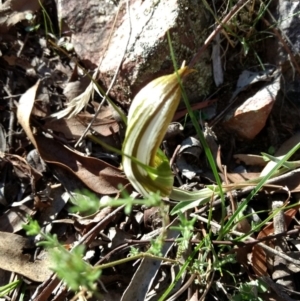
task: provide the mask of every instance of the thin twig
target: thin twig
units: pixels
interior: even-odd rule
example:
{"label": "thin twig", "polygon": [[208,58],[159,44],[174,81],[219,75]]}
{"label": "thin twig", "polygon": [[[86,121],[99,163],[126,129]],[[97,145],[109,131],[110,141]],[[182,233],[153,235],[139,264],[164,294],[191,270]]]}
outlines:
{"label": "thin twig", "polygon": [[11,83],[10,76],[8,76],[7,81],[7,83],[3,88],[10,98],[9,99],[9,113],[10,115],[9,120],[8,139],[8,143],[9,147],[12,147],[13,139],[14,128],[15,120],[15,114],[13,110],[14,104],[14,102],[12,92],[10,86],[11,86],[10,83]]}
{"label": "thin twig", "polygon": [[124,209],[125,205],[122,205],[114,210],[102,219],[101,220],[98,224],[83,236],[82,237],[78,242],[78,244],[84,244],[88,245],[98,234],[101,229],[103,229],[103,224],[105,224],[105,225],[120,211]]}
{"label": "thin twig", "polygon": [[[228,245],[232,246],[236,245],[241,246],[247,246],[256,244],[260,242],[272,240],[278,238],[278,237],[287,236],[298,234],[300,232],[300,228],[296,228],[296,229],[291,230],[276,234],[272,235],[270,235],[249,241],[242,241],[226,240],[222,241],[216,240],[211,240],[211,243],[215,245]],[[137,245],[147,244],[151,243],[152,240],[148,239],[149,240],[141,240],[125,239],[126,243],[126,244],[122,245],[122,247],[126,247],[125,246],[134,244]],[[189,242],[193,244],[198,244],[202,241],[198,239],[193,239],[189,241]],[[164,242],[174,242],[177,240],[175,239],[164,239]]]}
{"label": "thin twig", "polygon": [[128,47],[132,32],[132,28],[130,10],[129,0],[126,0],[126,8],[128,16],[129,24],[129,32],[125,47],[118,66],[115,72],[109,87],[108,88],[97,110],[94,115],[94,116],[82,135],[77,142],[75,146],[76,147],[79,145],[86,135],[90,129],[97,117],[102,107],[102,106],[107,99],[107,97],[109,94],[116,80],[124,58]]}
{"label": "thin twig", "polygon": [[196,274],[192,274],[190,277],[182,287],[173,295],[169,298],[168,297],[167,301],[173,301],[178,300],[178,298],[193,282],[196,277]]}
{"label": "thin twig", "polygon": [[178,174],[177,169],[177,168],[174,162],[175,162],[176,156],[177,156],[179,151],[181,147],[182,146],[178,145],[177,146],[173,154],[171,159],[170,160],[170,165],[173,172],[178,181],[180,186],[184,185],[183,184],[182,180]]}
{"label": "thin twig", "polygon": [[[286,260],[287,261],[299,266],[300,266],[300,260],[295,259],[290,257],[283,253],[279,252],[263,243],[259,242],[256,244],[258,245],[266,251],[274,255],[276,255]],[[194,217],[203,222],[207,223],[209,222],[208,219],[207,219],[203,217],[192,213],[192,214],[189,215],[192,217]],[[230,233],[239,237],[244,235],[246,234],[235,230],[231,230]],[[210,224],[219,230],[221,230],[221,226],[217,223],[212,221],[210,221]],[[249,236],[245,239],[251,240],[249,241],[254,241],[255,239]]]}

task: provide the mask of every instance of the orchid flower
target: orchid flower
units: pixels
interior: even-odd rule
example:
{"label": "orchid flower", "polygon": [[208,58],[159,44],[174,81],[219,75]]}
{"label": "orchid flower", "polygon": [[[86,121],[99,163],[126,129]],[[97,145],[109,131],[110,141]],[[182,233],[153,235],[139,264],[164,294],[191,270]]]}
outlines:
{"label": "orchid flower", "polygon": [[205,203],[215,197],[217,197],[226,192],[248,185],[264,185],[264,179],[260,178],[254,180],[220,186],[212,185],[208,185],[204,188],[198,191],[186,191],[173,187],[174,178],[167,158],[159,147],[163,139],[169,125],[174,115],[181,98],[181,87],[178,81],[194,71],[188,67],[183,66],[175,73],[157,78],[144,87],[134,98],[129,111],[127,123],[127,128],[122,150],[122,159],[123,169],[128,179],[136,190],[138,192],[145,197],[149,197],[153,193],[159,192],[162,197],[169,197],[174,200],[180,201],[173,209],[171,214],[176,214]]}
{"label": "orchid flower", "polygon": [[[145,197],[151,192],[155,193],[159,191],[162,196],[169,196],[173,188],[173,184],[174,178],[167,158],[159,147],[167,130],[169,124],[172,120],[181,98],[181,91],[176,72],[172,74],[160,77],[152,81],[141,90],[134,98],[131,105],[128,116],[128,125],[122,150],[123,154],[122,164],[124,172],[134,188]],[[193,71],[186,66],[178,70],[178,74],[181,79]]]}

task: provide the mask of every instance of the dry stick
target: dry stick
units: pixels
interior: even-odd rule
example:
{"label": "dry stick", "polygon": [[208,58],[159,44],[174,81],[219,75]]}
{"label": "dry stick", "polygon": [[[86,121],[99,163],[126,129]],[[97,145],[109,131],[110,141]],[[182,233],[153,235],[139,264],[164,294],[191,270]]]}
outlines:
{"label": "dry stick", "polygon": [[10,113],[9,122],[8,137],[8,141],[9,147],[12,147],[13,139],[14,128],[15,120],[15,115],[13,109],[14,103],[13,96],[12,96],[9,83],[6,84],[8,85],[4,85],[3,88],[4,90],[8,95],[10,99],[9,100],[9,107]]}
{"label": "dry stick", "polygon": [[171,159],[170,160],[170,165],[181,187],[183,184],[183,183],[179,175],[178,174],[176,166],[174,166],[174,162],[177,155],[179,151],[181,146],[179,145],[178,144],[173,154]]}
{"label": "dry stick", "polygon": [[53,291],[57,286],[60,282],[60,280],[56,277],[57,276],[53,273],[49,278],[40,285],[37,288],[32,296],[31,295],[30,301],[41,301],[48,300],[49,297]]}
{"label": "dry stick", "polygon": [[[285,196],[280,195],[276,196],[272,202],[272,211],[276,212],[273,219],[274,234],[278,234],[282,233],[286,231],[286,222],[284,212],[284,202]],[[273,271],[272,275],[273,279],[277,279],[277,275],[284,273],[284,285],[292,290],[296,290],[295,283],[293,278],[292,272],[285,264],[283,260],[277,256],[274,256],[273,261]],[[285,237],[281,236],[275,240],[275,244],[274,249],[282,253],[286,253],[289,249]]]}
{"label": "dry stick", "polygon": [[[258,242],[257,245],[258,245],[266,251],[274,255],[281,257],[287,261],[288,261],[296,265],[300,266],[300,260],[295,259],[290,257],[283,253],[279,252],[276,250],[264,244],[265,243]],[[199,220],[206,223],[210,222],[210,224],[220,230],[221,228],[221,226],[217,223],[209,220],[201,216],[192,213],[192,214],[189,215],[192,217],[194,217]],[[231,230],[230,233],[235,235],[239,237],[245,235],[245,233],[239,232],[235,230]],[[248,240],[252,241],[256,240],[255,239],[251,237],[247,237]]]}
{"label": "dry stick", "polygon": [[[128,16],[129,26],[129,30],[128,39],[127,39],[123,54],[121,57],[121,59],[113,77],[109,87],[104,96],[93,118],[87,127],[82,135],[77,142],[75,146],[76,147],[79,145],[86,135],[87,134],[98,115],[102,107],[102,106],[107,99],[107,97],[109,94],[115,82],[120,69],[128,47],[132,32],[132,28],[130,11],[129,0],[126,0],[126,8]],[[119,8],[120,6],[122,4],[119,4]],[[116,19],[115,17],[115,23],[116,21],[117,17]],[[98,69],[101,66],[99,65]]]}
{"label": "dry stick", "polygon": [[22,52],[24,48],[26,43],[27,43],[29,37],[29,33],[27,33],[25,37],[25,39],[20,48],[18,52],[17,53],[17,57],[19,58],[20,57]]}
{"label": "dry stick", "polygon": [[184,293],[185,290],[193,283],[195,278],[196,278],[196,274],[192,274],[189,278],[184,284],[176,293],[166,300],[167,301],[173,301],[178,300],[178,297],[183,293]]}
{"label": "dry stick", "polygon": [[88,232],[79,240],[78,244],[87,244],[87,245],[96,237],[103,226],[103,224],[111,220],[111,218],[115,216],[118,212],[124,209],[125,205],[122,205],[110,213],[104,218],[93,228]]}
{"label": "dry stick", "polygon": [[7,96],[2,97],[2,99],[6,99],[13,98],[21,97],[23,94],[13,94],[15,95]]}
{"label": "dry stick", "polygon": [[229,20],[233,18],[236,13],[245,5],[246,5],[249,0],[239,0],[238,2],[224,18],[221,22],[210,35],[206,40],[203,45],[193,58],[189,64],[189,68],[192,68],[196,63],[202,54],[215,37],[222,29],[224,24],[226,24]]}
{"label": "dry stick", "polygon": [[[123,244],[122,244],[118,246],[112,250],[98,261],[95,263],[95,267],[96,266],[102,265],[105,261],[106,263],[114,253],[118,251],[127,248],[125,247],[129,247],[129,244],[127,243]],[[148,244],[150,241],[149,239],[149,241]]]}
{"label": "dry stick", "polygon": [[200,301],[206,300],[205,299],[205,298],[207,295],[213,283],[214,278],[215,274],[215,270],[214,270],[211,272],[211,276],[209,282],[208,282],[202,295],[199,300]]}

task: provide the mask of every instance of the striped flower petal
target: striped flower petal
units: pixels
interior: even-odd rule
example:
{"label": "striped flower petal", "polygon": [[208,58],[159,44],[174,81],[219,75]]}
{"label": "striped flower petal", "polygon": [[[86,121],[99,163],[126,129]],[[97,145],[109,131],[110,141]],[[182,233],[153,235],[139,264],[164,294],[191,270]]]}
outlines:
{"label": "striped flower petal", "polygon": [[[152,81],[141,90],[136,96],[132,102],[128,116],[128,125],[122,151],[124,153],[122,161],[125,174],[135,189],[144,196],[148,196],[151,191],[155,193],[159,191],[162,196],[167,196],[171,193],[173,186],[173,175],[169,165],[169,161],[159,147],[167,130],[168,125],[171,122],[181,98],[181,92],[176,73],[169,75],[160,77]],[[182,78],[193,71],[187,67],[182,67],[178,72],[179,76]]]}

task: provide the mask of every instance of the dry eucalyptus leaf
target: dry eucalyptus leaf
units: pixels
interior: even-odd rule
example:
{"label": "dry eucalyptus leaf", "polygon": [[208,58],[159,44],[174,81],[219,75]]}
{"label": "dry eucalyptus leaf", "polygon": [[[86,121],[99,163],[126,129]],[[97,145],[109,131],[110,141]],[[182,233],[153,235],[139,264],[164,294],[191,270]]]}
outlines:
{"label": "dry eucalyptus leaf", "polygon": [[[228,179],[229,179],[231,183],[235,183],[237,184],[245,181],[257,179],[260,175],[261,174],[253,172],[251,173],[227,173],[226,175]],[[225,180],[225,178],[222,174],[221,177],[224,182]]]}
{"label": "dry eucalyptus leaf", "polygon": [[237,163],[239,163],[241,161],[245,163],[246,165],[255,166],[264,166],[266,165],[266,161],[264,160],[262,156],[247,154],[236,154],[232,157],[238,161]]}
{"label": "dry eucalyptus leaf", "polygon": [[35,136],[37,143],[39,152],[42,158],[48,163],[60,166],[71,172],[77,177],[89,188],[95,192],[101,194],[115,194],[119,192],[118,185],[121,184],[124,186],[128,184],[127,178],[121,174],[121,170],[99,159],[85,156],[66,147],[53,139],[50,139],[43,136]]}
{"label": "dry eucalyptus leaf", "polygon": [[37,148],[36,142],[30,127],[30,117],[36,96],[37,90],[39,86],[40,81],[37,81],[37,83],[26,91],[21,97],[19,101],[19,103],[17,111],[17,117],[18,121],[23,128],[27,136],[32,143]]}
{"label": "dry eucalyptus leaf", "polygon": [[63,118],[67,116],[70,118],[75,116],[85,107],[86,107],[94,92],[95,91],[97,92],[100,97],[102,97],[102,96],[97,86],[94,82],[98,74],[98,68],[94,73],[93,77],[89,84],[83,93],[74,98],[68,103],[66,108],[51,115],[51,117],[57,118],[58,119]]}
{"label": "dry eucalyptus leaf", "polygon": [[300,173],[298,169],[289,174],[289,176],[284,178],[281,180],[276,182],[276,185],[280,185],[284,187],[287,187],[288,189],[291,193],[300,192]]}
{"label": "dry eucalyptus leaf", "polygon": [[7,154],[5,157],[12,165],[15,173],[18,177],[19,179],[28,178],[32,180],[30,181],[35,181],[39,180],[42,176],[42,174],[28,163],[25,159],[20,156],[16,155],[11,155]]}
{"label": "dry eucalyptus leaf", "polygon": [[24,251],[31,248],[30,240],[19,235],[4,232],[0,232],[0,265],[2,269],[17,273],[22,275],[34,281],[42,282],[49,278],[53,272],[49,269],[50,261],[47,253],[45,253],[39,258],[33,261],[30,254],[24,254]]}
{"label": "dry eucalyptus leaf", "polygon": [[49,184],[45,190],[45,196],[44,196],[46,200],[50,200],[49,205],[48,205],[44,208],[41,211],[39,217],[39,224],[44,227],[47,227],[47,232],[48,230],[49,232],[52,227],[52,223],[56,220],[57,216],[65,206],[68,200],[68,199],[63,197],[64,192],[65,194],[65,189],[60,185],[56,187],[51,187]]}
{"label": "dry eucalyptus leaf", "polygon": [[[69,80],[70,81],[66,83],[64,89],[63,88],[63,93],[67,98],[70,101],[75,98],[79,95],[83,93],[91,82],[90,77],[86,76],[78,78],[77,70],[76,66],[75,69],[73,71]],[[77,79],[73,79],[73,77],[75,78]]]}
{"label": "dry eucalyptus leaf", "polygon": [[300,143],[300,132],[298,132],[295,134],[290,138],[283,143],[277,151],[276,150],[275,156],[281,156],[286,154],[294,147],[299,143]]}
{"label": "dry eucalyptus leaf", "polygon": [[197,139],[193,137],[189,137],[184,140],[183,141],[181,144],[180,151],[179,149],[178,155],[180,155],[184,154],[193,156],[196,159],[198,159],[202,151],[202,147],[200,141]]}
{"label": "dry eucalyptus leaf", "polygon": [[[46,120],[45,127],[51,129],[57,133],[63,134],[66,139],[79,139],[92,119],[93,115],[86,113],[80,113],[75,117],[58,119],[50,120]],[[92,126],[93,130],[94,130],[101,135],[106,137],[118,132],[119,130],[119,126],[117,122],[113,119],[109,118],[102,118],[102,115],[100,111],[100,115],[96,119]]]}

